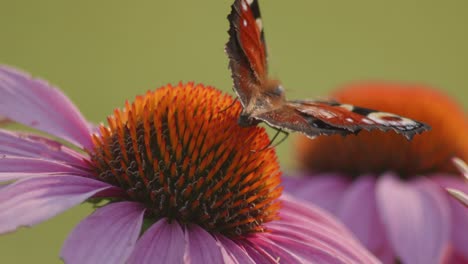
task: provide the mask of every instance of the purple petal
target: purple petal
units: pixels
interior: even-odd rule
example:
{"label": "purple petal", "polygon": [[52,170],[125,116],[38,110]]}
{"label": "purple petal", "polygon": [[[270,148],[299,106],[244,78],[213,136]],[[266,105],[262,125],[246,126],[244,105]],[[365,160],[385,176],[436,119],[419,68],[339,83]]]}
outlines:
{"label": "purple petal", "polygon": [[52,140],[36,135],[13,132],[0,129],[0,154],[23,157],[40,158],[60,161],[68,163],[72,165],[86,168],[88,165],[84,160],[85,156],[67,147],[56,141]]}
{"label": "purple petal", "polygon": [[270,255],[260,247],[256,247],[247,241],[240,240],[242,241],[238,241],[249,255],[254,261],[254,263],[272,263],[277,264],[278,260]]}
{"label": "purple petal", "polygon": [[30,173],[30,177],[41,175],[43,173],[48,174],[52,174],[56,173],[61,174],[71,174],[86,177],[92,177],[92,174],[88,171],[79,168],[73,167],[67,164],[50,160],[41,159],[33,158],[28,158],[9,156],[0,156],[0,183],[2,182],[19,179],[19,178],[28,177],[27,174]]}
{"label": "purple petal", "polygon": [[[272,230],[271,235],[278,235],[290,238],[294,238],[301,242],[307,243],[312,247],[311,252],[317,249],[320,254],[326,254],[323,252],[328,252],[333,255],[337,255],[341,259],[346,259],[362,263],[375,263],[378,261],[366,251],[354,238],[348,230],[330,215],[318,208],[295,201],[286,195],[281,196],[282,206],[280,213],[281,220],[269,222],[266,226],[268,229]],[[293,207],[296,207],[294,211]]]}
{"label": "purple petal", "polygon": [[450,215],[449,206],[443,193],[440,187],[426,179],[412,183],[403,183],[392,175],[388,174],[383,176],[377,185],[377,201],[382,219],[387,228],[388,235],[397,256],[405,263],[422,263],[426,264],[435,263],[439,263],[449,242],[450,228]]}
{"label": "purple petal", "polygon": [[76,176],[50,176],[42,177],[30,178],[18,181],[0,189],[0,229],[0,233],[4,233],[12,231],[22,226],[31,226],[48,219],[84,201],[88,198],[104,190],[109,190],[117,188],[105,183],[87,178]]}
{"label": "purple petal", "polygon": [[345,178],[340,175],[334,174],[320,174],[320,175],[297,177],[282,177],[282,185],[284,186],[284,190],[296,197],[311,202],[320,207],[332,213],[336,213],[343,194],[349,184]]}
{"label": "purple petal", "polygon": [[157,260],[166,263],[182,263],[184,258],[184,254],[186,250],[186,243],[184,233],[181,227],[177,221],[170,222],[165,218],[160,220],[149,228],[138,241],[132,254],[128,262],[131,263],[153,263]]}
{"label": "purple petal", "polygon": [[341,220],[356,236],[364,246],[383,261],[393,263],[394,256],[393,256],[391,247],[388,242],[386,237],[385,228],[382,223],[377,210],[375,188],[375,178],[362,176],[351,185],[343,196],[341,205],[338,214],[338,216]]}
{"label": "purple petal", "polygon": [[91,149],[92,145],[88,124],[77,109],[66,96],[57,89],[41,79],[34,79],[27,74],[18,70],[5,66],[0,66],[0,106],[0,114],[7,118],[30,127],[46,132],[74,143],[78,146]]}
{"label": "purple petal", "polygon": [[65,263],[78,263],[83,264],[90,263],[123,263],[129,257],[133,250],[141,230],[145,208],[141,204],[133,202],[120,202],[107,205],[97,210],[90,216],[84,220],[74,229],[65,242],[61,252],[61,256]]}
{"label": "purple petal", "polygon": [[216,235],[215,237],[225,250],[227,256],[224,257],[224,263],[232,263],[247,264],[252,263],[250,264],[260,263],[258,262],[253,260],[252,258],[246,250],[232,240],[221,235]]}
{"label": "purple petal", "polygon": [[346,229],[344,225],[338,222],[332,214],[312,204],[301,201],[292,197],[287,193],[283,193],[280,199],[281,203],[280,217],[284,222],[288,222],[299,226],[303,225],[307,225],[308,222],[312,221],[316,224],[332,230],[337,233],[345,234],[351,236],[351,234],[348,229]]}
{"label": "purple petal", "polygon": [[[257,251],[263,251],[275,261],[269,263],[305,263],[304,259],[290,251],[281,247],[274,242],[263,236],[259,236],[255,235],[249,239],[250,245]],[[331,262],[321,262],[324,263],[333,263]]]}
{"label": "purple petal", "polygon": [[[448,197],[449,202],[451,210],[452,228],[452,243],[454,250],[464,257],[464,258],[468,259],[468,209],[456,200],[451,197]],[[444,188],[450,188],[460,190],[465,193],[468,193],[468,184],[461,179],[453,177],[453,175],[448,175],[444,176],[434,177],[434,180]]]}
{"label": "purple petal", "polygon": [[[294,252],[300,248],[296,255],[301,255],[301,258],[315,258],[316,254],[320,256],[333,256],[338,259],[358,263],[375,263],[378,261],[352,237],[347,234],[343,234],[337,233],[333,230],[320,225],[316,225],[312,220],[307,224],[298,226],[287,222],[277,221],[275,223],[271,223],[268,227],[271,232],[263,235],[270,237],[270,239],[275,240],[278,238],[277,243],[287,249]],[[305,255],[309,253],[313,255]],[[301,253],[303,251],[307,252]]]}
{"label": "purple petal", "polygon": [[222,263],[224,259],[221,250],[221,245],[215,240],[213,236],[203,229],[197,225],[189,225],[185,232],[188,249],[188,251],[186,251],[185,260],[191,263],[205,263],[209,264]]}
{"label": "purple petal", "polygon": [[260,234],[249,240],[257,247],[261,247],[267,252],[281,263],[327,263],[331,264],[338,263],[336,264],[351,263],[349,259],[342,258],[339,254],[335,254],[332,250],[326,249],[319,243],[314,244],[309,240],[302,241],[285,236],[280,236],[282,235],[263,233],[265,234]]}

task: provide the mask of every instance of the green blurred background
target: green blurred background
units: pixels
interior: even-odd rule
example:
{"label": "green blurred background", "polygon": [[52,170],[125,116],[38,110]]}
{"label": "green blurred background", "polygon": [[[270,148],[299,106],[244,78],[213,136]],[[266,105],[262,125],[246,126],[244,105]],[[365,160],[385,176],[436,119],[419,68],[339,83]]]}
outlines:
{"label": "green blurred background", "polygon": [[[165,84],[192,80],[212,85],[231,93],[231,82],[223,47],[228,37],[226,32],[228,25],[226,18],[232,1],[132,1],[87,0],[73,1],[46,0],[38,1],[12,1],[0,0],[0,63],[10,64],[42,77],[62,88],[90,121],[101,122],[116,107],[122,106],[126,98],[131,99],[136,95]],[[467,110],[468,103],[468,2],[464,0],[433,1],[401,0],[384,1],[366,0],[344,1],[265,1],[260,2],[270,57],[270,73],[282,80],[290,98],[311,98],[323,96],[338,85],[357,80],[388,80],[425,83],[442,89],[459,100]],[[91,206],[83,205],[31,229],[24,229],[11,234],[0,236],[0,263],[59,263],[58,254],[62,243],[75,224],[91,212]],[[293,161],[289,152],[292,140],[290,139],[278,147],[280,160],[286,171]]]}

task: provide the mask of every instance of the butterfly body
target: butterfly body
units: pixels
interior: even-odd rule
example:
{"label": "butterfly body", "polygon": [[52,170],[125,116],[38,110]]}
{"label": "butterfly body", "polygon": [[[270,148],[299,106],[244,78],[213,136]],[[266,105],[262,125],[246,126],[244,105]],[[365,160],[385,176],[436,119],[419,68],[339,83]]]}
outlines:
{"label": "butterfly body", "polygon": [[243,103],[243,110],[240,115],[238,123],[242,126],[246,126],[255,125],[262,121],[255,117],[257,117],[268,112],[273,111],[282,107],[286,101],[284,90],[279,81],[273,80],[267,80],[269,81],[262,85],[262,89],[258,89],[257,94],[253,94],[250,101],[249,101],[244,105]]}
{"label": "butterfly body", "polygon": [[363,129],[367,130],[378,129],[385,131],[392,130],[410,139],[415,135],[430,129],[426,124],[393,114],[335,102],[298,100],[292,101],[286,100],[285,91],[280,81],[269,77],[267,69],[267,56],[263,25],[257,0],[235,0],[228,18],[230,25],[229,32],[229,40],[225,47],[229,58],[229,65],[234,83],[234,89],[243,107],[238,122],[240,126],[252,126],[264,121],[270,126],[283,131],[300,132],[311,138],[320,135],[328,135],[339,134],[343,135],[356,134]]}

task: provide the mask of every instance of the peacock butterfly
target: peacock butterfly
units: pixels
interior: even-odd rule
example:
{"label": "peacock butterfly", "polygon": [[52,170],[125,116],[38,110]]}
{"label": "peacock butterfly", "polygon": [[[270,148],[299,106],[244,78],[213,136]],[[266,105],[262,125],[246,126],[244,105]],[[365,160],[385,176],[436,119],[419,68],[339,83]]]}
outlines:
{"label": "peacock butterfly", "polygon": [[229,35],[229,40],[226,45],[226,49],[229,59],[229,65],[234,83],[234,89],[243,107],[238,122],[240,126],[251,126],[263,122],[280,131],[289,131],[300,132],[311,138],[320,135],[328,135],[339,134],[343,135],[356,134],[363,129],[367,130],[378,129],[385,131],[392,130],[404,136],[409,140],[415,135],[431,129],[428,125],[398,115],[331,101],[296,100],[292,101],[286,100],[285,93],[280,81],[269,78],[267,68],[267,54],[265,40],[259,6],[257,0],[235,0],[228,18],[230,26],[228,31]]}

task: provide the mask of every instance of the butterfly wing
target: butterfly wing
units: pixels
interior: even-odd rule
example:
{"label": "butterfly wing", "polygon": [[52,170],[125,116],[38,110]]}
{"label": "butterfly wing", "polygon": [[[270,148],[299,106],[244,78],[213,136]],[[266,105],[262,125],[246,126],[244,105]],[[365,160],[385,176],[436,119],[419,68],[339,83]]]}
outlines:
{"label": "butterfly wing", "polygon": [[285,103],[282,107],[256,115],[252,118],[262,121],[275,128],[283,130],[302,133],[311,138],[321,135],[328,135],[339,134],[344,136],[355,132],[345,128],[335,127],[325,123],[319,119],[307,114],[302,113],[295,108],[295,107]]}
{"label": "butterfly wing", "polygon": [[411,119],[393,114],[355,106],[333,102],[305,101],[290,101],[279,109],[259,115],[258,118],[275,127],[301,132],[310,137],[314,137],[318,135],[324,135],[339,134],[343,135],[352,134],[356,134],[363,129],[368,130],[379,129],[383,131],[392,130],[410,139],[416,134],[421,133],[431,129],[428,125]]}
{"label": "butterfly wing", "polygon": [[266,50],[259,8],[257,0],[250,1],[242,0],[236,0],[231,7],[231,12],[228,17],[230,25],[229,32],[229,40],[225,47],[229,58],[229,66],[232,72],[232,77],[234,81],[234,89],[239,97],[244,107],[250,102],[256,90],[260,89],[261,85],[267,78],[267,59]]}

